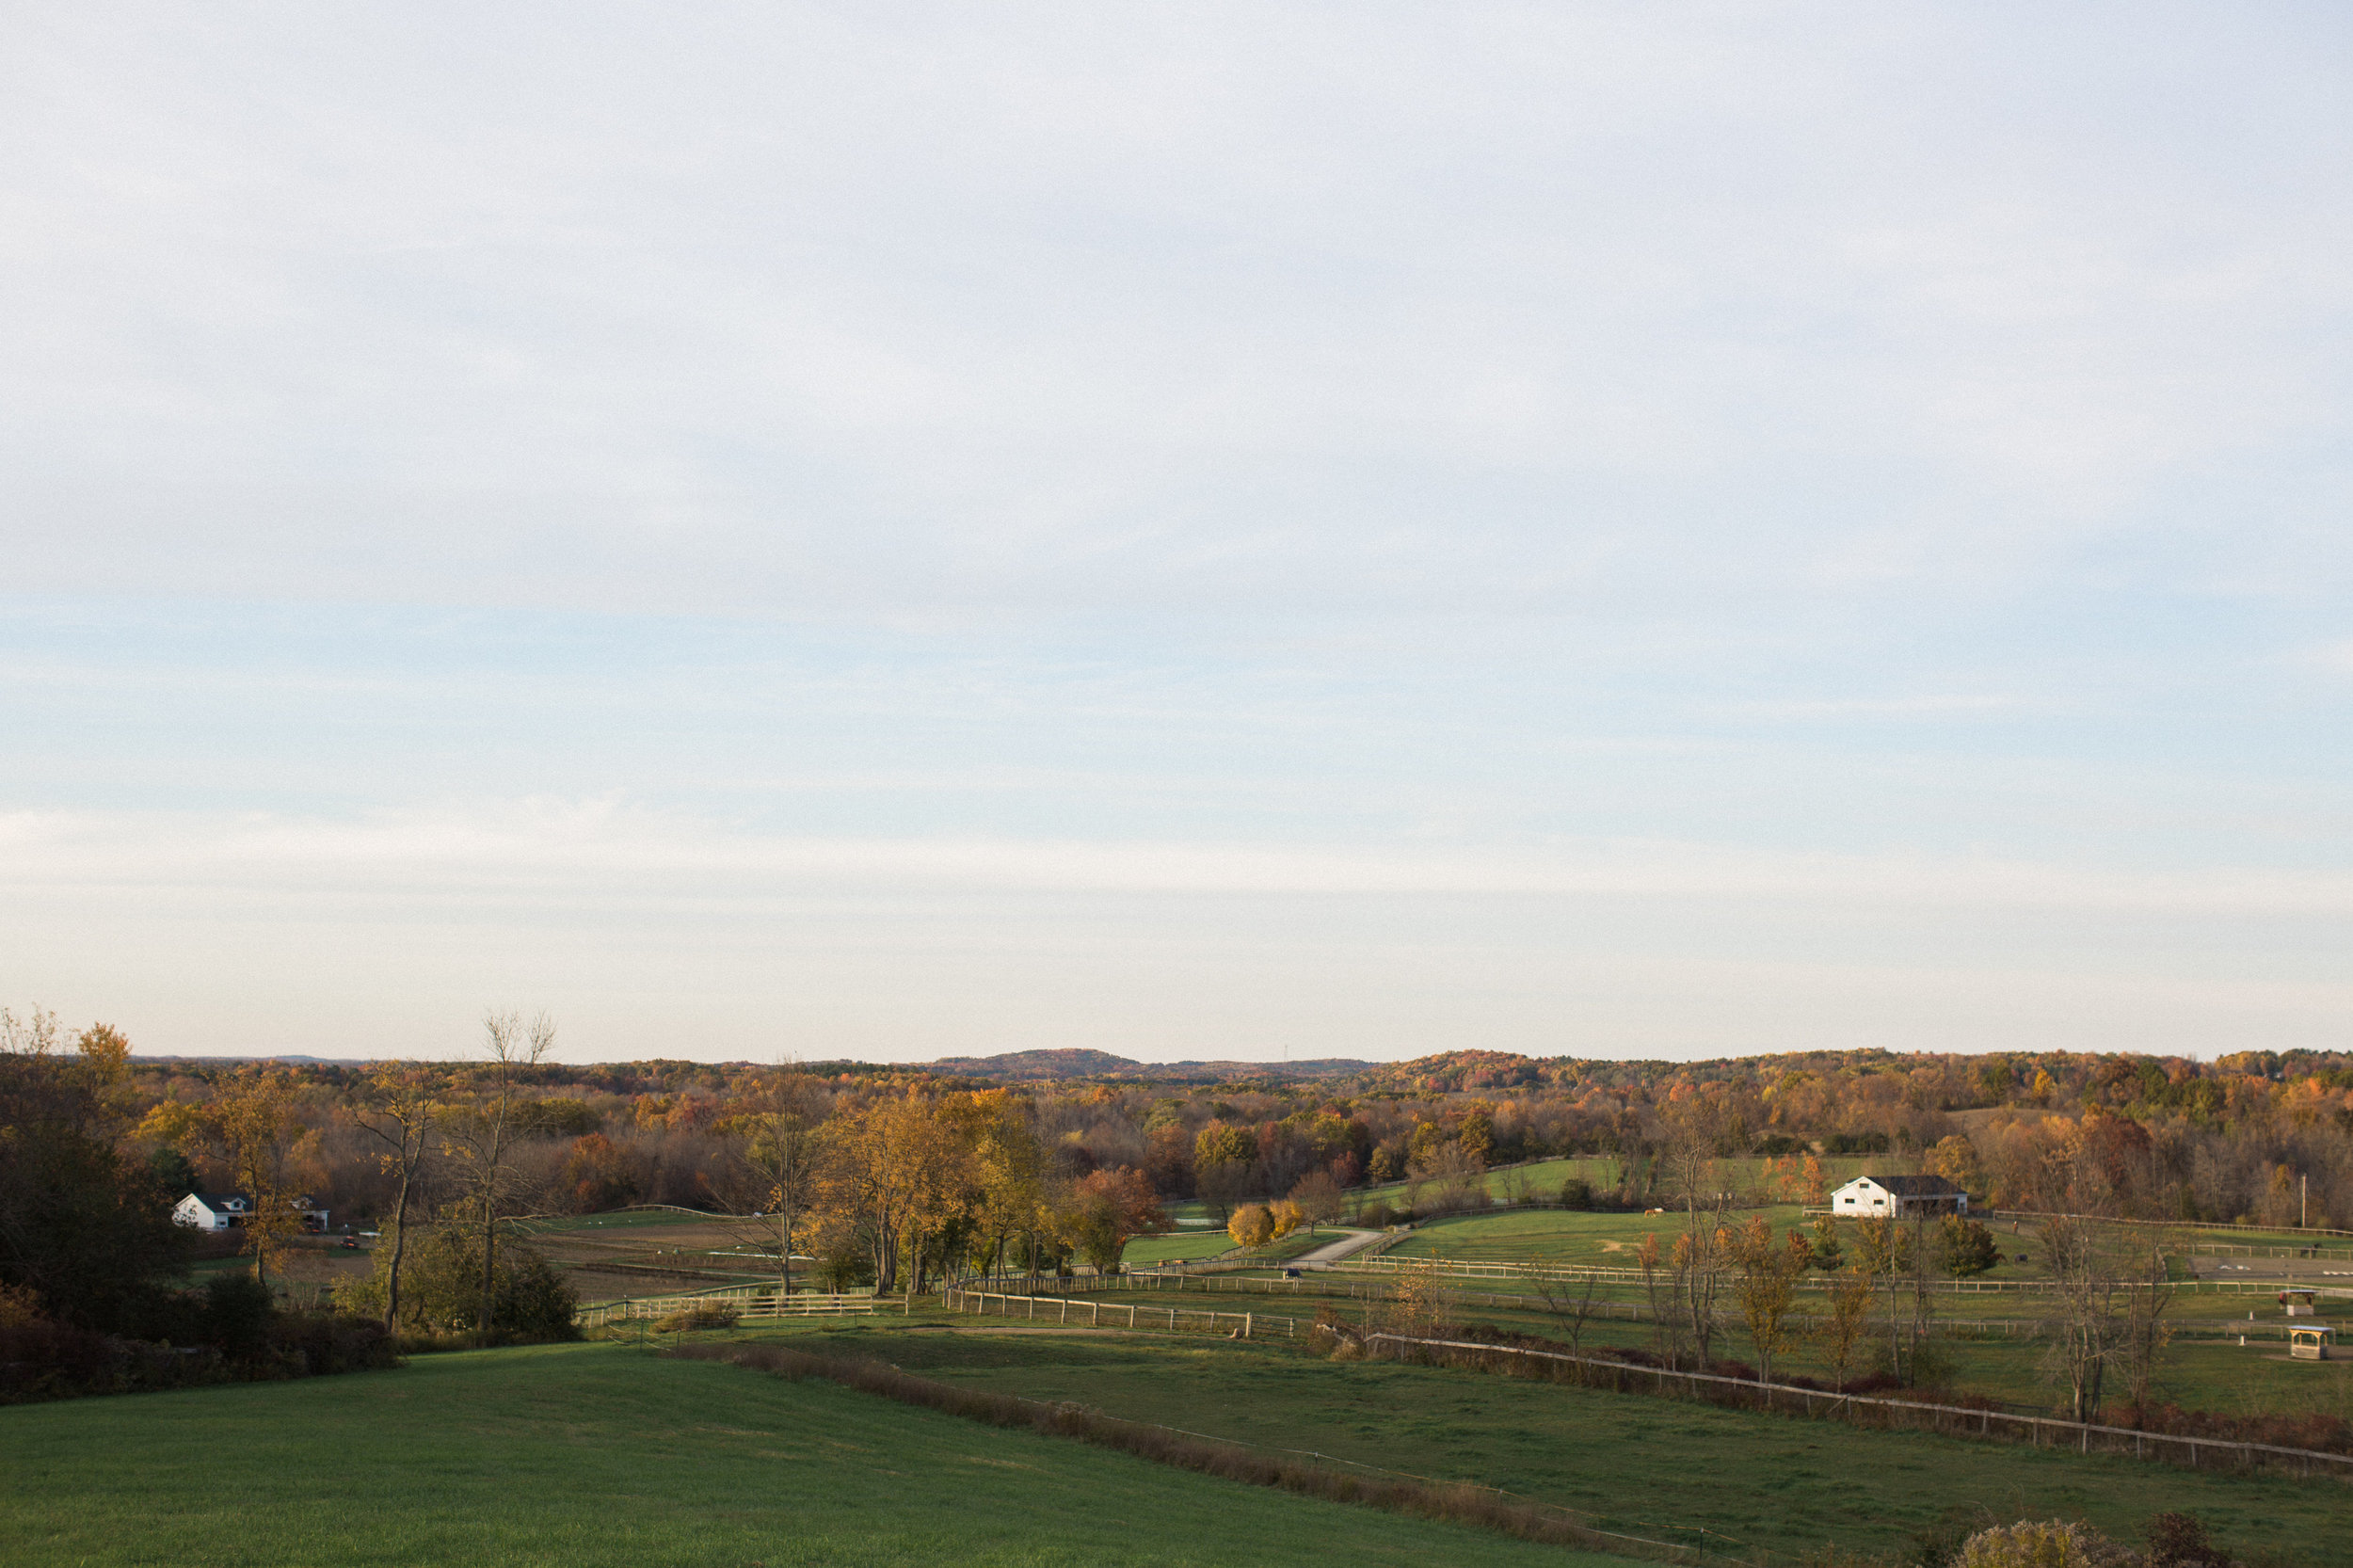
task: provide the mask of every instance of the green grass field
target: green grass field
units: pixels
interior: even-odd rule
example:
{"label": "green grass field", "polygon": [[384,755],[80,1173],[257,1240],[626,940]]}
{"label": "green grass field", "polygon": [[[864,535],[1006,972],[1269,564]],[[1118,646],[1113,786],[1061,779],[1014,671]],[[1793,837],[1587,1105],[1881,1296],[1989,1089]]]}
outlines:
{"label": "green grass field", "polygon": [[[1386,1252],[1392,1257],[1442,1257],[1522,1262],[1536,1261],[1626,1268],[1636,1267],[1636,1252],[1645,1236],[1657,1233],[1663,1248],[1685,1224],[1682,1213],[1596,1212],[1550,1209],[1520,1209],[1454,1217],[1430,1222]],[[1804,1223],[1798,1205],[1736,1212],[1733,1222],[1743,1224],[1752,1214],[1760,1213],[1778,1230]]]}
{"label": "green grass field", "polygon": [[1984,1520],[2083,1516],[2122,1538],[2136,1539],[2147,1517],[2170,1508],[2195,1512],[2241,1552],[2269,1549],[2297,1563],[2353,1565],[2353,1543],[2341,1528],[2349,1495],[2344,1483],[2192,1472],[2159,1464],[1776,1416],[1489,1375],[1376,1363],[1331,1363],[1289,1344],[1107,1334],[946,1333],[879,1323],[813,1329],[793,1341],[884,1357],[917,1372],[1037,1397],[1078,1400],[1112,1413],[1261,1444],[1294,1447],[1442,1479],[1475,1480],[1585,1512],[1604,1528],[1749,1553],[1761,1546],[1789,1561],[1833,1542],[1846,1548],[1899,1554],[1951,1512]]}
{"label": "green grass field", "polygon": [[400,1371],[0,1409],[9,1464],[0,1468],[0,1559],[15,1568],[127,1564],[399,1567],[464,1563],[537,1568],[709,1568],[713,1565],[1292,1565],[1305,1561],[1600,1567],[1610,1560],[1202,1477],[1071,1441],[990,1428],[817,1383],[794,1384],[725,1366],[670,1360],[621,1346],[585,1345],[424,1357]]}
{"label": "green grass field", "polygon": [[[1523,1186],[1534,1197],[1547,1201],[1557,1199],[1563,1182],[1572,1177],[1583,1179],[1598,1191],[1615,1188],[1622,1176],[1622,1162],[1611,1156],[1579,1156],[1541,1160],[1488,1172],[1483,1181],[1490,1195],[1502,1202],[1513,1189]],[[1713,1177],[1728,1189],[1743,1191],[1764,1186],[1772,1180],[1771,1160],[1762,1157],[1741,1157],[1717,1161]],[[1893,1168],[1887,1156],[1827,1156],[1820,1159],[1828,1186],[1834,1187],[1865,1171]],[[1400,1181],[1351,1191],[1351,1202],[1401,1204],[1406,1197],[1407,1184]]]}
{"label": "green grass field", "polygon": [[1138,1237],[1128,1241],[1123,1254],[1123,1261],[1131,1265],[1192,1260],[1215,1256],[1232,1249],[1235,1243],[1225,1230],[1191,1229],[1157,1236]]}

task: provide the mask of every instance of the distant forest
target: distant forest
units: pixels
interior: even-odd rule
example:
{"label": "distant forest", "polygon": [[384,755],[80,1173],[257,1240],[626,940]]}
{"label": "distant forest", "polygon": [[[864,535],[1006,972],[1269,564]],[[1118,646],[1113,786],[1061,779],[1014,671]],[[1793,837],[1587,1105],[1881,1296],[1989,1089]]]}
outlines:
{"label": "distant forest", "polygon": [[[1460,1050],[1401,1063],[1193,1064],[1156,1066],[1091,1051],[1039,1052],[910,1066],[836,1063],[784,1068],[655,1060],[583,1065],[542,1063],[517,1070],[515,1179],[533,1208],[586,1212],[641,1201],[715,1208],[751,1203],[740,1153],[744,1110],[789,1078],[818,1116],[853,1115],[880,1099],[983,1094],[1027,1128],[1054,1175],[1072,1181],[1098,1171],[1141,1171],[1162,1199],[1280,1197],[1312,1171],[1330,1171],[1342,1188],[1404,1178],[1443,1146],[1490,1166],[1550,1156],[1609,1156],[1619,1176],[1594,1201],[1635,1203],[1658,1193],[1669,1110],[1689,1101],[1705,1112],[1719,1155],[1796,1161],[1805,1154],[1872,1154],[1877,1168],[1945,1174],[1991,1207],[2175,1220],[2353,1226],[2353,1053],[2244,1052],[2211,1062],[2126,1054],[1924,1055],[1874,1051],[1793,1053],[1688,1063],[1592,1060]],[[232,1185],[222,1159],[184,1134],[192,1114],[241,1079],[266,1072],[283,1083],[289,1177],[341,1219],[374,1221],[390,1212],[394,1182],[364,1121],[375,1067],[352,1064],[152,1062],[131,1058],[129,1153],[178,1187]],[[458,1099],[482,1069],[463,1064],[418,1064]]]}

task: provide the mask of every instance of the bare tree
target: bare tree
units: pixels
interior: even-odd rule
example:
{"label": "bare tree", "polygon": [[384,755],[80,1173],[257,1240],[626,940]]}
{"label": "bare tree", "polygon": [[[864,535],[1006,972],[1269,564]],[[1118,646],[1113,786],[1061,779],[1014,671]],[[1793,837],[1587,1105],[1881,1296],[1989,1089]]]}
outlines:
{"label": "bare tree", "polygon": [[2155,1380],[2172,1337],[2172,1327],[2164,1320],[2178,1292],[2169,1278],[2168,1261],[2169,1240],[2162,1231],[2128,1235],[2121,1262],[2126,1283],[2125,1318],[2121,1335],[2121,1365],[2129,1399],[2137,1409],[2146,1409],[2153,1396]]}
{"label": "bare tree", "polygon": [[1662,1114],[1665,1135],[1660,1158],[1673,1190],[1686,1208],[1686,1227],[1671,1250],[1673,1301],[1692,1337],[1698,1364],[1703,1367],[1711,1359],[1716,1326],[1716,1302],[1722,1281],[1729,1235],[1725,1226],[1730,1195],[1718,1178],[1719,1147],[1727,1131],[1724,1108],[1718,1096],[1704,1095],[1670,1103]]}
{"label": "bare tree", "polygon": [[1904,1252],[1907,1239],[1895,1219],[1872,1214],[1857,1220],[1854,1253],[1856,1272],[1872,1280],[1883,1275],[1888,1281],[1888,1348],[1890,1375],[1901,1380],[1905,1362],[1902,1354],[1898,1280],[1905,1262]]}
{"label": "bare tree", "polygon": [[778,1258],[779,1298],[790,1301],[793,1239],[818,1200],[827,1143],[824,1113],[808,1082],[797,1074],[773,1080],[749,1099],[728,1126],[739,1139],[735,1153],[759,1190],[756,1199],[774,1234]]}
{"label": "bare tree", "polygon": [[370,1076],[355,1109],[354,1121],[384,1147],[377,1157],[383,1170],[396,1180],[384,1320],[387,1334],[396,1331],[410,1201],[420,1189],[432,1147],[432,1137],[440,1111],[431,1079],[420,1069],[388,1066]]}
{"label": "bare tree", "polygon": [[470,1192],[468,1206],[477,1218],[482,1242],[482,1277],[478,1334],[488,1342],[495,1334],[497,1231],[509,1183],[515,1097],[520,1073],[544,1060],[554,1049],[555,1024],[543,1013],[525,1022],[518,1013],[493,1011],[485,1017],[485,1047],[488,1060],[480,1076],[478,1099],[466,1115],[443,1120],[449,1135],[443,1149],[464,1162]]}
{"label": "bare tree", "polygon": [[1597,1277],[1590,1271],[1584,1275],[1582,1291],[1572,1289],[1569,1282],[1551,1273],[1536,1272],[1532,1280],[1534,1290],[1545,1311],[1563,1331],[1573,1353],[1579,1352],[1582,1336],[1593,1309]]}
{"label": "bare tree", "polygon": [[[1479,1156],[1453,1140],[1436,1144],[1426,1157],[1409,1163],[1409,1181],[1435,1183],[1438,1190],[1438,1203],[1445,1209],[1465,1209],[1486,1204],[1485,1163]],[[1419,1211],[1418,1187],[1415,1187],[1412,1206]]]}
{"label": "bare tree", "polygon": [[1312,1228],[1337,1220],[1345,1205],[1344,1195],[1337,1180],[1327,1169],[1319,1168],[1303,1176],[1290,1192],[1289,1198],[1299,1208]]}
{"label": "bare tree", "polygon": [[2125,1337],[2125,1299],[2131,1295],[2103,1254],[2091,1224],[2060,1217],[2041,1225],[2041,1246],[2054,1286],[2043,1331],[2048,1341],[2045,1367],[2069,1386],[2073,1419],[2088,1422],[2099,1410],[2107,1365],[2121,1353]]}

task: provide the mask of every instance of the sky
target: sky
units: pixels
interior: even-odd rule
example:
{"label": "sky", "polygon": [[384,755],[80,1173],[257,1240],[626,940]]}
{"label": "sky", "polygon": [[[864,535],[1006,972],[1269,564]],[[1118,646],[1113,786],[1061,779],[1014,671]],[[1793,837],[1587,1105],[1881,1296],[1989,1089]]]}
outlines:
{"label": "sky", "polygon": [[891,1060],[1080,1047],[1146,1059],[1412,1056],[1453,1048],[1663,1059],[1816,1048],[2167,1051],[2353,1047],[2353,15],[2330,6],[96,6],[16,10],[0,66],[0,1003],[117,1024],[144,1054],[462,1055],[490,1006],[552,1014],[562,1059]]}

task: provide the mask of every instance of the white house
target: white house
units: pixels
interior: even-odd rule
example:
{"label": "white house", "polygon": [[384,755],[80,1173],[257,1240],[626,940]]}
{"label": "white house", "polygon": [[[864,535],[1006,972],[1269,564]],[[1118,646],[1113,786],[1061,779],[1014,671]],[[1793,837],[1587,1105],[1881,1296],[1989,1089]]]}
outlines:
{"label": "white house", "polygon": [[[252,1201],[244,1193],[188,1193],[173,1208],[171,1218],[176,1224],[204,1230],[221,1230],[247,1225],[253,1214]],[[328,1210],[315,1207],[309,1196],[300,1196],[292,1201],[301,1212],[305,1228],[323,1231],[328,1227]]]}
{"label": "white house", "polygon": [[1967,1192],[1940,1176],[1865,1176],[1853,1179],[1832,1193],[1831,1211],[1838,1217],[1908,1217],[1921,1214],[1967,1213]]}

